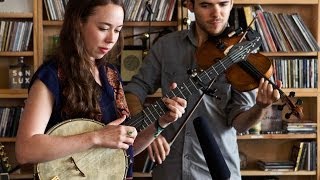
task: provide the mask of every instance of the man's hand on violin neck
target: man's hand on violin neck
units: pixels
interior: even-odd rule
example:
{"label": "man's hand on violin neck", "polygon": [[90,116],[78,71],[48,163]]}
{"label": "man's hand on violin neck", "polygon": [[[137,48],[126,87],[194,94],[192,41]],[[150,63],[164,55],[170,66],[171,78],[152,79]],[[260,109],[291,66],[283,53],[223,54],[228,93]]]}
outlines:
{"label": "man's hand on violin neck", "polygon": [[[256,103],[259,107],[264,108],[265,108],[271,105],[279,99],[280,99],[280,94],[278,89],[273,87],[273,85],[269,83],[270,82],[264,79],[265,78],[261,78],[259,85],[256,99]],[[282,83],[278,82],[277,82],[277,86],[280,87]]]}

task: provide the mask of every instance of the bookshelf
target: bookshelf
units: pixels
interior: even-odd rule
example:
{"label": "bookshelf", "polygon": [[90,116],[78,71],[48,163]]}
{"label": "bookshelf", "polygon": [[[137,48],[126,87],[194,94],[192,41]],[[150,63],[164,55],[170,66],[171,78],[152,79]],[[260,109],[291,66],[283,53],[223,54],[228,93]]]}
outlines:
{"label": "bookshelf", "polygon": [[[317,141],[317,149],[319,149],[319,127],[317,133],[309,134],[272,134],[248,135],[238,136],[239,151],[246,154],[247,162],[247,168],[241,170],[242,177],[247,178],[261,176],[275,176],[281,179],[320,179],[320,169],[318,165],[315,171],[307,171],[303,170],[283,172],[275,171],[265,171],[259,170],[255,162],[260,159],[272,161],[277,160],[288,160],[293,144],[297,142],[306,141]],[[320,6],[318,0],[312,0],[308,1],[298,0],[291,1],[285,0],[271,1],[273,0],[235,0],[235,6],[261,5],[264,11],[267,11],[275,13],[285,13],[290,14],[295,13],[299,13],[307,26],[319,44],[320,40],[320,26],[319,22],[320,16]],[[302,119],[314,121],[319,125],[320,120],[319,81],[319,69],[317,74],[318,82],[315,88],[286,88],[282,89],[287,95],[292,91],[296,92],[296,97],[303,100],[303,110],[305,117]],[[271,59],[276,58],[288,58],[292,57],[301,58],[314,58],[319,60],[319,52],[263,52],[261,53]],[[319,158],[317,158],[317,164],[319,164]],[[317,154],[319,154],[319,150],[317,150]]]}
{"label": "bookshelf", "polygon": [[[38,66],[38,46],[37,41],[38,29],[38,25],[37,0],[25,0],[21,1],[14,0],[8,1],[0,2],[0,22],[25,22],[32,23],[32,27],[28,45],[29,46],[25,45],[26,48],[17,49],[15,50],[4,49],[2,44],[0,52],[0,107],[8,107],[23,106],[24,101],[27,97],[27,89],[13,89],[9,88],[9,66],[18,62],[18,57],[24,57],[24,63],[30,66],[34,71]],[[4,146],[5,152],[8,156],[9,160],[9,164],[14,168],[17,164],[15,157],[15,147],[14,149],[15,137],[0,137],[0,141]],[[23,166],[20,170],[10,175],[10,179],[33,179],[33,172],[31,168],[27,172]],[[7,41],[11,42],[9,37],[3,37],[8,35],[4,30],[0,36],[2,38],[2,42]],[[16,6],[19,2],[20,6]],[[21,34],[20,38],[23,36]],[[19,42],[19,40],[15,42]]]}
{"label": "bookshelf", "polygon": [[[25,51],[7,51],[9,50],[4,51],[4,50],[0,51],[0,55],[1,61],[0,65],[1,71],[0,80],[0,96],[3,97],[11,98],[10,94],[12,90],[12,94],[17,94],[18,91],[14,89],[9,89],[8,84],[8,66],[17,62],[17,58],[21,56],[25,57],[25,61],[29,64],[35,68],[38,66],[37,57],[37,52],[38,48],[36,41],[37,43],[37,16],[36,1],[34,0],[33,3],[33,8],[34,8],[33,12],[25,12],[27,13],[20,12],[18,13],[0,12],[0,20],[3,21],[28,21],[33,22],[33,26],[32,31],[30,42],[28,49]],[[20,92],[22,96],[27,93],[25,91],[20,91]]]}
{"label": "bookshelf", "polygon": [[[33,22],[32,39],[32,46],[26,51],[18,52],[0,51],[0,106],[12,106],[23,105],[23,101],[27,98],[27,90],[23,89],[9,89],[8,84],[8,68],[10,64],[15,63],[19,56],[24,56],[27,63],[31,65],[35,70],[43,61],[43,57],[48,54],[49,37],[58,33],[63,21],[51,21],[45,16],[44,0],[29,0],[33,7],[31,12],[20,12],[16,13],[8,12],[0,12],[0,20],[25,20]],[[316,134],[279,134],[257,135],[246,135],[238,137],[239,149],[243,152],[248,155],[248,168],[240,172],[244,177],[263,176],[276,176],[280,179],[320,179],[320,170],[319,165],[315,171],[276,172],[267,172],[256,169],[255,161],[260,157],[264,157],[269,160],[283,159],[287,157],[291,147],[294,142],[306,140],[314,140],[319,144],[320,142],[319,129]],[[259,4],[267,11],[289,13],[298,12],[301,16],[316,39],[319,44],[320,40],[320,9],[319,0],[280,0],[276,1],[272,0],[234,0],[235,6],[244,5],[254,5]],[[291,91],[296,92],[296,96],[303,100],[303,107],[305,118],[316,122],[319,126],[320,120],[320,93],[319,82],[315,88],[288,88],[283,90],[287,95]],[[153,28],[159,28],[168,27],[177,30],[183,29],[183,19],[186,15],[181,5],[181,1],[177,1],[172,21],[166,22],[145,22],[125,21],[125,35],[133,35],[135,28],[146,28],[150,25]],[[262,54],[269,57],[303,57],[320,58],[319,52],[267,52]],[[4,144],[8,150],[12,164],[16,163],[14,159],[14,146],[15,138],[0,138],[0,142]],[[13,179],[33,179],[32,169],[25,172],[9,176]],[[146,174],[137,172],[134,176],[138,178],[150,179],[150,174]],[[127,45],[132,44],[134,40],[130,39],[125,41]],[[154,98],[162,95],[159,92]],[[320,77],[318,68],[318,82]],[[318,157],[317,164],[320,162]],[[316,154],[319,154],[319,149]]]}

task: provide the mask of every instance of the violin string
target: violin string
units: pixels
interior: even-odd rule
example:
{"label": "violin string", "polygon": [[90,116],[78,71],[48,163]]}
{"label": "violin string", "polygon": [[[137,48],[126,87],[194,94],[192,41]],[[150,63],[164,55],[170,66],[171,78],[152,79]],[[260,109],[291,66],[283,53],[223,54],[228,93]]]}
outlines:
{"label": "violin string", "polygon": [[224,59],[228,59],[231,61],[226,61],[226,63],[215,63],[217,64],[216,67],[213,66],[208,69],[209,74],[210,74],[214,71],[215,72],[220,71],[220,72],[225,70],[225,64],[228,67],[232,65],[233,64],[234,64],[233,60],[231,59],[237,59],[241,58],[246,51],[247,53],[247,50],[251,47],[251,43],[249,43],[242,47],[243,49],[239,52],[231,51],[223,60],[222,58],[222,62]]}

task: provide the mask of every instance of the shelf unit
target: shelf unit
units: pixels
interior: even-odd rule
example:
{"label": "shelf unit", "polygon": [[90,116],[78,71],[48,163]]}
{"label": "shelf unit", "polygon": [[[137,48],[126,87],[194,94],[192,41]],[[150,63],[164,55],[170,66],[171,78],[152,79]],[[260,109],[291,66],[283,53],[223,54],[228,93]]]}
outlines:
{"label": "shelf unit", "polygon": [[[9,64],[15,63],[18,56],[25,56],[28,64],[31,64],[35,70],[43,62],[43,58],[47,51],[46,46],[48,42],[48,37],[57,33],[61,27],[62,21],[48,21],[44,19],[43,0],[32,0],[33,4],[33,12],[23,13],[0,13],[0,20],[15,19],[25,19],[33,21],[33,45],[31,51],[21,52],[0,52],[0,106],[22,104],[27,97],[27,90],[13,90],[8,88],[7,72]],[[304,135],[296,134],[285,135],[281,134],[269,135],[250,135],[238,136],[238,139],[240,151],[244,151],[252,156],[247,159],[251,165],[259,156],[267,157],[271,159],[275,159],[285,157],[289,148],[294,141],[309,140],[316,140],[319,145],[319,137],[320,130],[317,130],[317,134]],[[298,12],[303,18],[318,42],[320,42],[320,9],[319,0],[280,0],[276,1],[272,0],[234,0],[235,5],[250,5],[261,4],[265,11],[282,12],[287,13]],[[296,97],[302,98],[304,102],[303,106],[304,110],[305,118],[313,120],[319,125],[320,119],[319,82],[317,88],[299,89],[282,89],[287,94],[291,91],[296,92]],[[279,172],[267,172],[254,169],[242,170],[241,172],[243,176],[277,176],[281,179],[320,179],[320,170],[319,165],[315,171]],[[151,27],[173,27],[180,31],[183,26],[183,18],[186,14],[181,5],[181,1],[177,1],[175,16],[175,20],[171,22],[151,22]],[[311,57],[320,58],[319,52],[296,52],[294,53],[261,53],[266,56],[271,57]],[[125,22],[126,33],[132,34],[135,27],[149,27],[149,22]],[[8,145],[9,151],[14,150],[14,146],[15,138],[0,138],[0,142]],[[13,179],[33,179],[33,173],[9,176]],[[150,178],[150,174],[140,173],[135,173],[135,177],[144,178]],[[320,78],[319,67],[318,69],[318,82]],[[14,160],[14,154],[11,152],[11,159]],[[155,97],[160,97],[162,93],[158,93]],[[320,151],[317,144],[317,155]],[[128,45],[133,41],[127,41]],[[280,150],[276,154],[275,150]],[[318,157],[317,164],[320,162]],[[280,156],[273,155],[272,153],[279,155]]]}
{"label": "shelf unit", "polygon": [[[293,143],[298,141],[309,140],[313,140],[317,142],[317,154],[319,154],[320,132],[318,127],[317,133],[313,134],[274,134],[250,135],[238,136],[239,151],[244,152],[247,157],[247,169],[241,171],[242,176],[276,176],[280,179],[320,179],[319,156],[316,161],[318,165],[315,171],[293,171],[287,172],[263,171],[259,170],[255,164],[256,161],[262,158],[266,160],[284,160],[288,159]],[[234,0],[235,6],[250,5],[256,5],[260,4],[264,10],[276,13],[299,13],[319,44],[320,40],[320,25],[319,21],[320,17],[320,5],[318,0],[295,0],[291,1],[287,0],[280,0],[276,1],[272,0]],[[289,88],[282,90],[287,94],[292,91],[296,92],[296,97],[303,99],[303,111],[305,116],[304,119],[316,122],[318,126],[320,122],[319,79],[319,67],[318,70],[318,83],[316,88]],[[276,57],[304,57],[317,58],[319,63],[320,56],[319,52],[279,52],[275,53],[262,53],[262,54],[271,58]]]}
{"label": "shelf unit", "polygon": [[[26,63],[31,66],[35,70],[38,66],[38,46],[37,42],[38,34],[37,0],[30,0],[32,3],[32,8],[31,12],[0,12],[0,20],[13,21],[29,21],[33,22],[33,25],[29,48],[27,51],[16,52],[8,51],[0,51],[0,106],[5,107],[20,106],[24,104],[24,101],[27,97],[27,89],[10,89],[8,83],[8,71],[10,64],[17,64],[18,57],[23,56]],[[15,151],[14,147],[15,139],[16,138],[0,137],[0,141],[5,147],[5,151],[9,158],[10,163],[14,168],[17,164],[15,158]],[[25,169],[23,165],[20,172],[15,173],[12,175],[10,175],[10,179],[33,179],[33,170],[26,172],[24,171]]]}

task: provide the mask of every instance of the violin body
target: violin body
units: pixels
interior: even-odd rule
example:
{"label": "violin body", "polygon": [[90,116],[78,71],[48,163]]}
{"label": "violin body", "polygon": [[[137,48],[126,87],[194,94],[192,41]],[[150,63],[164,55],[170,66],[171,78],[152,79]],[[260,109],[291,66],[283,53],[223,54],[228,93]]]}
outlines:
{"label": "violin body", "polygon": [[[252,90],[258,87],[260,78],[265,77],[270,78],[273,73],[273,68],[272,63],[270,59],[258,53],[253,54],[249,54],[247,61],[242,61],[235,64],[230,67],[226,70],[226,75],[227,79],[234,89],[243,92]],[[225,56],[228,47],[231,47],[239,41],[241,37],[240,36],[236,36],[231,38],[226,38],[220,39],[218,43],[215,43],[210,40],[206,42],[197,50],[196,55],[198,63],[201,69],[206,69],[212,65],[216,63]],[[249,63],[256,68],[255,70],[259,71],[259,74],[252,74],[252,72],[248,72],[249,68],[247,67]],[[261,72],[264,76],[258,76]]]}
{"label": "violin body", "polygon": [[[269,79],[273,73],[273,66],[271,60],[267,57],[259,53],[252,53],[247,56],[246,61],[239,61],[228,68],[225,69],[226,77],[229,82],[233,88],[239,91],[244,92],[252,90],[258,87],[260,79],[264,78],[269,81],[273,88],[278,90],[280,94],[280,98],[284,103],[279,109],[287,105],[291,112],[286,113],[285,117],[288,119],[292,115],[296,116],[300,121],[303,117],[302,107],[299,106],[303,103],[299,98],[295,104],[285,94],[280,88]],[[219,61],[228,55],[228,51],[233,47],[231,46],[238,44],[243,38],[243,36],[236,36],[228,37],[226,33],[225,33],[219,37],[210,37],[202,46],[197,49],[196,54],[197,63],[201,69],[206,69],[213,64],[218,63],[222,63]],[[290,93],[290,97],[293,97],[294,92]]]}

